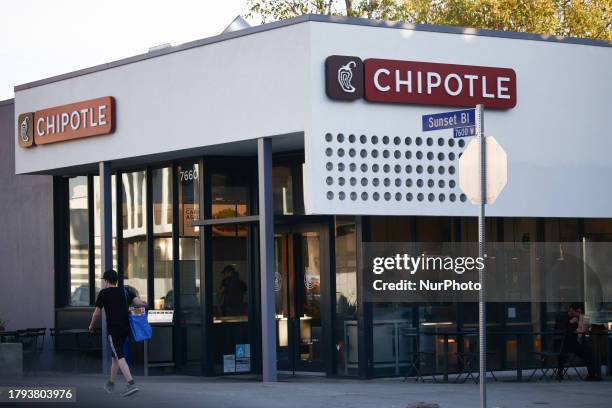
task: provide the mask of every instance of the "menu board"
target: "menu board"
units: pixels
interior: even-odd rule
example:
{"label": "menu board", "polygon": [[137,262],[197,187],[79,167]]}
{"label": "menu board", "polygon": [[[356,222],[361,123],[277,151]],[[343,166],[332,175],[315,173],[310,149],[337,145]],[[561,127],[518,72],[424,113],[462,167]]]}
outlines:
{"label": "menu board", "polygon": [[173,318],[174,310],[150,310],[148,313],[148,320],[149,324],[162,323],[173,323]]}

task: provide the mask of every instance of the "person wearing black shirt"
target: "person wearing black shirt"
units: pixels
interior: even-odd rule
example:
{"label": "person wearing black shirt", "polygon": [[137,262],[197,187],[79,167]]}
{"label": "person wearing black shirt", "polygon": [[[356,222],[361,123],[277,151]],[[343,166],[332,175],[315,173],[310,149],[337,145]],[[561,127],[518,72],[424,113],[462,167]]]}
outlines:
{"label": "person wearing black shirt", "polygon": [[110,378],[104,387],[106,391],[110,393],[114,391],[114,384],[119,369],[128,383],[125,390],[121,395],[126,396],[132,395],[139,390],[134,381],[124,355],[124,346],[131,332],[128,315],[128,305],[139,306],[147,305],[141,300],[131,291],[117,286],[118,278],[117,272],[113,270],[108,270],[103,275],[103,288],[99,293],[95,305],[96,306],[88,330],[93,331],[96,321],[100,317],[102,309],[104,309],[107,323],[108,339],[112,353],[112,363],[111,367]]}
{"label": "person wearing black shirt", "polygon": [[578,332],[579,318],[582,313],[582,305],[575,303],[569,306],[568,312],[559,314],[556,320],[555,326],[555,330],[563,333],[563,337],[561,341],[561,346],[558,358],[557,378],[560,382],[563,378],[564,370],[564,365],[567,360],[568,353],[573,353],[582,359],[586,364],[588,372],[587,381],[598,381],[602,379],[596,372],[594,365],[594,360],[592,351],[588,346],[578,340]]}
{"label": "person wearing black shirt", "polygon": [[222,271],[223,278],[219,290],[219,294],[221,301],[221,312],[223,316],[236,316],[245,315],[247,312],[244,297],[247,291],[247,285],[240,279],[239,274],[236,270],[233,265],[226,265]]}

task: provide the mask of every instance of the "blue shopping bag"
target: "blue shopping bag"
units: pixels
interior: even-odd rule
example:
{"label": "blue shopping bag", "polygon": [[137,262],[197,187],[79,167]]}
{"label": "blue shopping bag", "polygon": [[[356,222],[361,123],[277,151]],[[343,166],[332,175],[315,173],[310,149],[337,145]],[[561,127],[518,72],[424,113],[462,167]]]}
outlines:
{"label": "blue shopping bag", "polygon": [[[150,339],[152,335],[152,330],[150,325],[148,321],[147,310],[143,307],[139,307],[130,309],[128,304],[128,317],[133,339],[136,342],[138,342]],[[126,302],[127,304],[127,289],[124,288],[125,292]]]}

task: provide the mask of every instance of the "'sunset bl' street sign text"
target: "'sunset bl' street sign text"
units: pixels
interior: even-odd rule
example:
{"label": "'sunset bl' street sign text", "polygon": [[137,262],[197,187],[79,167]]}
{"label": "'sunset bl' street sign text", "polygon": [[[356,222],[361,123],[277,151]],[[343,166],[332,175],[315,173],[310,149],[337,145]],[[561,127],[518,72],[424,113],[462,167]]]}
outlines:
{"label": "'sunset bl' street sign text", "polygon": [[425,115],[422,116],[422,131],[428,131],[439,130],[443,129],[465,127],[475,127],[475,109],[468,109],[464,110]]}

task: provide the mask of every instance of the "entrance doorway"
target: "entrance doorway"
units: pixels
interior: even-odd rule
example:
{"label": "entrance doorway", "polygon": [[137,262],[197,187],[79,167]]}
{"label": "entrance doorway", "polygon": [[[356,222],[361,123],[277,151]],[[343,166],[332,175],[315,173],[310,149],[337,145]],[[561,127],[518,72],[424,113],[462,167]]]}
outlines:
{"label": "entrance doorway", "polygon": [[329,263],[321,256],[329,256],[324,247],[327,240],[325,224],[307,224],[294,226],[277,226],[275,237],[275,294],[277,333],[277,354],[279,370],[294,371],[325,371],[325,361],[327,353],[325,345],[327,336],[325,330],[327,319],[324,312],[326,303],[324,298],[329,289],[325,287],[328,283]]}

